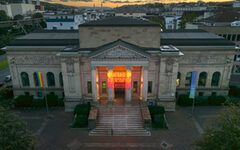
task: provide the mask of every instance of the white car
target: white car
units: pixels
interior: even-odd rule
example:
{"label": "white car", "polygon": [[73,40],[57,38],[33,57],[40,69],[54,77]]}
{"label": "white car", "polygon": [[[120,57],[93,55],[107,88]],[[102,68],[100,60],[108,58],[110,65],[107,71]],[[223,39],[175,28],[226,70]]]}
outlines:
{"label": "white car", "polygon": [[7,75],[6,77],[5,75],[5,80],[3,81],[8,82],[12,80],[12,76],[11,75]]}

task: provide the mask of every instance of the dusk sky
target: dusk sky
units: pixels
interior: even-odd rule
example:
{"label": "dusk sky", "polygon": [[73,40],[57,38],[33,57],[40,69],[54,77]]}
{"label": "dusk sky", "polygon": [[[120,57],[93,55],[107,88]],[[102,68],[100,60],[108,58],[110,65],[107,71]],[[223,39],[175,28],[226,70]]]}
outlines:
{"label": "dusk sky", "polygon": [[[103,7],[115,7],[125,5],[141,4],[150,3],[169,3],[186,2],[196,2],[199,0],[42,0],[40,1],[44,1],[52,3],[57,3],[65,5],[74,6],[78,7],[81,6],[89,6],[91,7],[95,5],[96,7],[100,7],[101,6],[101,2],[103,2]],[[230,0],[203,0],[201,1],[208,2],[217,2],[232,1]]]}

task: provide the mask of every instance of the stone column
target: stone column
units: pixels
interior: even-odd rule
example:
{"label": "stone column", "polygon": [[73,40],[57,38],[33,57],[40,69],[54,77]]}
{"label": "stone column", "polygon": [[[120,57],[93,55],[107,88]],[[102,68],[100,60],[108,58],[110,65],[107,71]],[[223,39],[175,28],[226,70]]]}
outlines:
{"label": "stone column", "polygon": [[132,68],[133,67],[126,67],[127,72],[126,77],[126,84],[125,82],[126,85],[125,86],[126,90],[125,99],[127,103],[131,103],[131,88],[132,90],[131,86],[131,82],[132,78],[131,80],[132,74],[131,72]]}
{"label": "stone column", "polygon": [[148,87],[148,67],[145,67],[144,65],[143,70],[143,87],[142,91],[143,89],[142,93],[142,97],[143,101],[147,101],[147,97]]}
{"label": "stone column", "polygon": [[96,79],[96,74],[97,70],[96,72],[96,66],[92,66],[92,71],[91,69],[92,75],[92,97],[94,102],[97,102],[97,94]]}
{"label": "stone column", "polygon": [[114,86],[113,75],[113,67],[107,67],[108,71],[107,75],[108,79],[108,85],[107,83],[108,91],[108,100],[109,104],[112,104],[113,102],[114,97],[113,90]]}

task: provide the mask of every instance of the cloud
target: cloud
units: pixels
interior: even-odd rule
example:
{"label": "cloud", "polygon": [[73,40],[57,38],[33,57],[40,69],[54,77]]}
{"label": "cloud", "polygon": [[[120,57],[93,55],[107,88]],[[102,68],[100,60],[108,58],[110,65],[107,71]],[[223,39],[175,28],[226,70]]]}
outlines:
{"label": "cloud", "polygon": [[106,0],[103,2],[107,2],[105,1],[112,3],[142,3],[144,1],[139,0],[135,1],[131,1],[125,0],[126,1],[115,0],[117,1],[110,0]]}
{"label": "cloud", "polygon": [[78,1],[88,2],[92,2],[94,0],[59,0],[63,2],[73,1],[77,2]]}

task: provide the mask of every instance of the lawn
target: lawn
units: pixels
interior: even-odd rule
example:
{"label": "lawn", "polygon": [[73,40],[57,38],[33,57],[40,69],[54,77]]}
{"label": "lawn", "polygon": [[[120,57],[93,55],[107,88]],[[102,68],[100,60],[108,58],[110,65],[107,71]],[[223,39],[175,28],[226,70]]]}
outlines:
{"label": "lawn", "polygon": [[7,67],[8,66],[8,62],[6,58],[5,60],[0,61],[0,70],[1,70]]}

